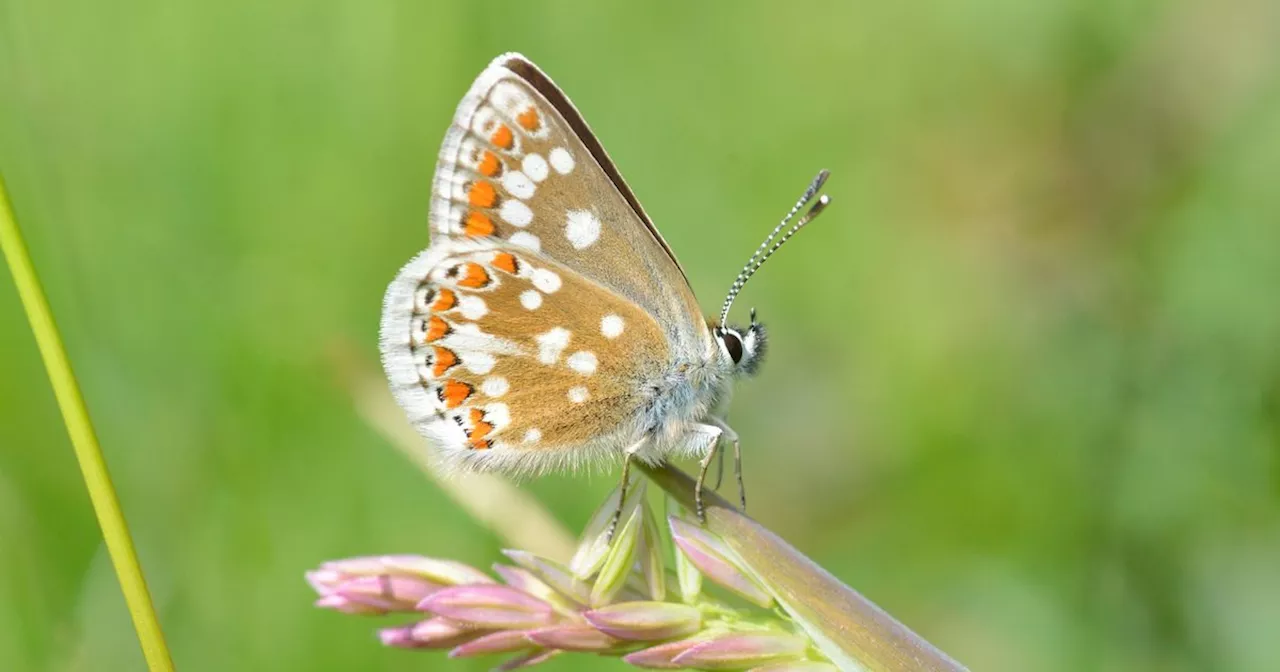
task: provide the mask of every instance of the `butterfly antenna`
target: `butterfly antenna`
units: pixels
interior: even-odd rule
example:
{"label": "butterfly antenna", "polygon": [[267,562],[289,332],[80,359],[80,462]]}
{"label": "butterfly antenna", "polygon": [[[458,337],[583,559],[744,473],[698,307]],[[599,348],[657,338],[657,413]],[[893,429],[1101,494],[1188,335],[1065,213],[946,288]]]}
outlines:
{"label": "butterfly antenna", "polygon": [[723,304],[719,324],[724,325],[733,302],[747,282],[765,262],[771,256],[796,233],[819,215],[831,201],[828,196],[822,195],[794,225],[779,237],[788,224],[805,206],[811,202],[825,183],[830,173],[824,169],[819,172],[800,198],[781,221],[764,240],[744,265],[731,286]]}

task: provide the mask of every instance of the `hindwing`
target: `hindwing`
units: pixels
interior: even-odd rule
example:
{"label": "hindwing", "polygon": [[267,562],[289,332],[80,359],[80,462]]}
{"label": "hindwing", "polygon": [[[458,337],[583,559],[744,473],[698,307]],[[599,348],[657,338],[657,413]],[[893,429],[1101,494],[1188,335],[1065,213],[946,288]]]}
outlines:
{"label": "hindwing", "polygon": [[657,319],[632,302],[561,263],[505,240],[485,239],[437,242],[403,268],[386,292],[380,347],[393,392],[418,430],[434,442],[447,462],[483,469],[528,472],[572,466],[608,455],[616,459],[617,447],[643,431],[640,424],[670,354]]}

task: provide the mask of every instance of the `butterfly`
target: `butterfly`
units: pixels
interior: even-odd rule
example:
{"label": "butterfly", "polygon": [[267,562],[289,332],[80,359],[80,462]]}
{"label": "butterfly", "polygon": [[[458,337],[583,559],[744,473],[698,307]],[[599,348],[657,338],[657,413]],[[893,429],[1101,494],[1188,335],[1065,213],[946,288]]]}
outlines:
{"label": "butterfly", "polygon": [[498,57],[479,75],[459,105],[438,157],[429,214],[431,244],[404,266],[386,291],[380,329],[380,354],[394,396],[445,467],[528,475],[622,460],[624,492],[633,459],[651,464],[686,455],[701,459],[695,499],[698,517],[704,518],[703,490],[709,464],[723,442],[732,442],[741,490],[739,438],[723,419],[733,380],[756,373],[766,351],[766,332],[753,311],[746,327],[726,324],[730,308],[743,286],[773,252],[822,211],[830,200],[824,195],[788,230],[783,229],[816,196],[828,174],[823,170],[788,214],[757,249],[732,284],[718,317],[704,318],[683,269],[590,128],[563,92],[527,58],[511,52]]}

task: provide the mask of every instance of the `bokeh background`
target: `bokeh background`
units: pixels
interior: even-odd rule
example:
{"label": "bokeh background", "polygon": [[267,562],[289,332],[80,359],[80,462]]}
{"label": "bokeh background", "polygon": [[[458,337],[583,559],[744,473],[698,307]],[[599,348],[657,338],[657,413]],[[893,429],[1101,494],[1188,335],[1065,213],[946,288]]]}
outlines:
{"label": "bokeh background", "polygon": [[[180,670],[486,669],[493,662],[448,663],[438,654],[381,650],[372,635],[375,623],[313,609],[302,571],[327,558],[388,551],[444,555],[486,566],[502,542],[466,516],[355,413],[341,368],[376,373],[375,332],[384,283],[426,240],[429,185],[438,145],[461,94],[494,54],[520,49],[555,77],[583,111],[680,257],[708,311],[716,307],[736,270],[817,169],[830,168],[833,207],[759,274],[738,306],[756,306],[772,330],[772,353],[759,378],[739,386],[732,419],[744,439],[751,513],[973,670],[1280,670],[1280,28],[1280,5],[1270,0],[1041,2],[618,3],[214,2],[0,0],[0,164],[90,404]],[[143,664],[18,299],[6,275],[0,285],[0,668],[8,670],[129,670]],[[617,477],[548,477],[524,486],[575,529]],[[614,662],[566,656],[545,669],[619,669]]]}

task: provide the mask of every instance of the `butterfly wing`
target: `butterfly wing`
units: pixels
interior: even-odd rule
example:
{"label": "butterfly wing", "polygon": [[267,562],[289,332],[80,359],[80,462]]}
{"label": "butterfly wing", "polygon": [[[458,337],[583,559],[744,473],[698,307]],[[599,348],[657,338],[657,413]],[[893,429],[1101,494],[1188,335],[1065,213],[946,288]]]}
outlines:
{"label": "butterfly wing", "polygon": [[497,238],[533,250],[632,301],[657,319],[669,343],[680,352],[708,352],[712,342],[699,306],[678,262],[577,110],[555,84],[532,63],[516,53],[497,57],[479,76],[457,110],[439,157],[431,209],[433,239]]}
{"label": "butterfly wing", "polygon": [[437,446],[445,465],[528,473],[576,466],[593,458],[617,457],[617,451],[644,431],[643,420],[654,399],[669,353],[658,320],[635,304],[571,268],[521,246],[493,237],[438,241],[404,267],[387,291],[381,328],[383,361],[396,399],[408,412],[412,423]]}

